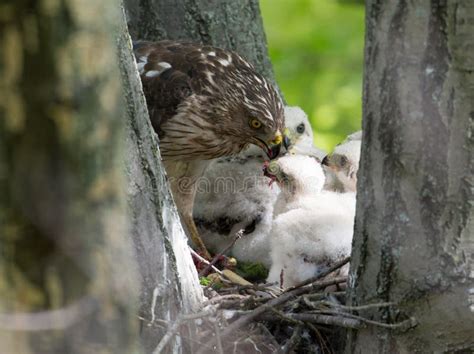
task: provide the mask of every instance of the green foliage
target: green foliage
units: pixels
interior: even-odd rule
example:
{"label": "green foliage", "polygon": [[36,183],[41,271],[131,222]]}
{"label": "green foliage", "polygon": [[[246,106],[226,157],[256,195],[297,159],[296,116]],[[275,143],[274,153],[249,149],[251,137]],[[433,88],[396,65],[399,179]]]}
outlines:
{"label": "green foliage", "polygon": [[297,105],[303,108],[309,115],[315,135],[315,145],[329,151],[351,132],[361,129],[361,102],[364,32],[364,6],[358,1],[316,0],[261,0],[261,8],[269,46],[269,50],[278,82],[289,105]]}
{"label": "green foliage", "polygon": [[216,281],[217,276],[213,279],[212,279],[209,277],[199,277],[200,285],[205,287],[210,286],[215,290],[218,290],[222,288],[223,286],[223,284]]}
{"label": "green foliage", "polygon": [[210,285],[212,281],[209,278],[205,277],[199,277],[200,285],[204,286],[208,286]]}
{"label": "green foliage", "polygon": [[268,271],[266,267],[262,264],[257,262],[258,263],[248,262],[244,262],[238,261],[237,266],[236,273],[245,279],[251,282],[262,281],[266,279],[268,275]]}

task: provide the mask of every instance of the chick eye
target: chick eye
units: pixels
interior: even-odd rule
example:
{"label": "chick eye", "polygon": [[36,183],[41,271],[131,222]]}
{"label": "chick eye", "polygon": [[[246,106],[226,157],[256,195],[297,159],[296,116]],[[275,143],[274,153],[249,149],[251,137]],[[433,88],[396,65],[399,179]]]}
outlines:
{"label": "chick eye", "polygon": [[302,134],[305,132],[305,127],[304,123],[302,123],[298,125],[296,129],[297,133]]}
{"label": "chick eye", "polygon": [[341,155],[340,160],[341,167],[344,167],[349,162],[346,156],[342,156]]}
{"label": "chick eye", "polygon": [[259,129],[262,125],[262,124],[258,119],[252,118],[251,120],[250,118],[249,124],[252,128],[257,129]]}

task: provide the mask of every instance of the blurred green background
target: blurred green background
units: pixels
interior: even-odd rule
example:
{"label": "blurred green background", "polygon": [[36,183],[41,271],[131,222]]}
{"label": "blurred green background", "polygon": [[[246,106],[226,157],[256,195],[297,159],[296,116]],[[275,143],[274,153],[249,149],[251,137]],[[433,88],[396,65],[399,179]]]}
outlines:
{"label": "blurred green background", "polygon": [[288,104],[300,106],[309,116],[313,127],[315,144],[329,152],[350,133],[360,129],[361,123],[361,108],[364,31],[364,7],[362,1],[350,0],[260,0],[261,8],[269,49],[277,80]]}

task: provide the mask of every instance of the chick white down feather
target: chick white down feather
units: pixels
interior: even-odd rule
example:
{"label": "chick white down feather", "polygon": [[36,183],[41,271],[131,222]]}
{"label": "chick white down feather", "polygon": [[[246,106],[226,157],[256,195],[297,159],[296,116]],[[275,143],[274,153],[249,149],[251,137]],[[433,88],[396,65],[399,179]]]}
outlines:
{"label": "chick white down feather", "polygon": [[275,282],[284,288],[293,286],[315,275],[330,264],[349,255],[351,250],[355,209],[355,193],[340,193],[322,190],[325,181],[325,177],[321,165],[311,158],[304,156],[285,156],[275,162],[281,173],[285,176],[284,183],[279,183],[282,191],[278,197],[277,207],[271,233],[271,254],[272,264],[268,278],[268,282]]}
{"label": "chick white down feather", "polygon": [[325,166],[323,166],[326,174],[326,181],[324,189],[341,192],[355,192],[357,184],[357,176],[359,165],[361,145],[362,131],[358,131],[348,136],[345,141],[335,147],[333,152],[325,158]]}
{"label": "chick white down feather", "polygon": [[[232,255],[240,261],[261,262],[266,266],[270,267],[269,237],[272,226],[274,205],[280,190],[276,184],[269,188],[267,178],[263,176],[262,167],[265,157],[260,148],[252,145],[244,151],[235,157],[220,158],[211,162],[202,180],[198,185],[193,214],[201,236],[207,247],[214,251],[220,251],[230,244],[236,232],[241,229],[245,229],[244,235],[237,241],[232,249]],[[313,133],[307,116],[299,107],[285,107],[285,119],[289,137],[293,144],[290,153],[311,155],[321,159],[325,156],[324,152],[313,146]]]}

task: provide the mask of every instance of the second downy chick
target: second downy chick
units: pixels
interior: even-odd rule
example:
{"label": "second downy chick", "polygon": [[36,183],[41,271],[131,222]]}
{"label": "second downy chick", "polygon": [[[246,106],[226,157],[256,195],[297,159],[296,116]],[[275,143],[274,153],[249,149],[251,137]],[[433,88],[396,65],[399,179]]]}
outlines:
{"label": "second downy chick", "polygon": [[276,282],[283,288],[291,287],[312,277],[332,263],[350,255],[352,241],[355,210],[355,193],[340,193],[323,190],[325,176],[321,165],[311,157],[294,155],[283,157],[266,165],[265,170],[265,175],[277,183],[281,190],[275,209],[271,235],[271,254],[272,264],[268,278],[268,282]]}

